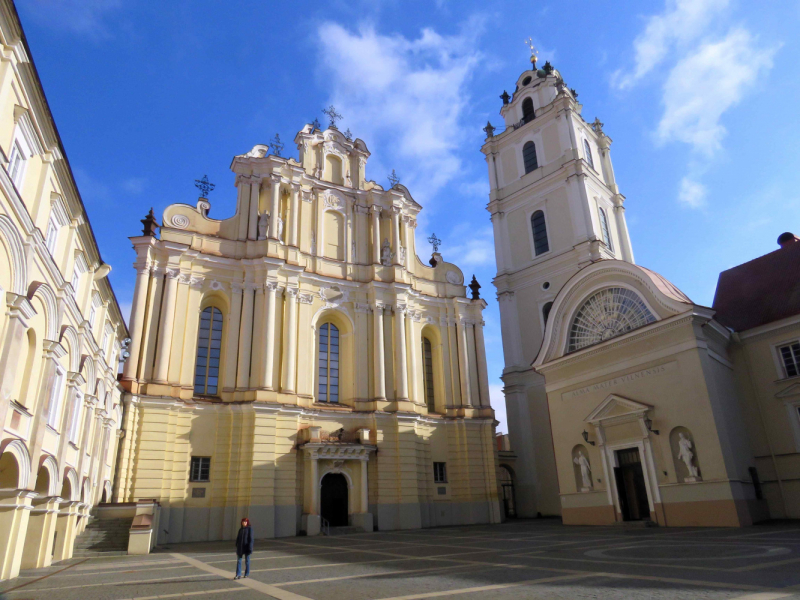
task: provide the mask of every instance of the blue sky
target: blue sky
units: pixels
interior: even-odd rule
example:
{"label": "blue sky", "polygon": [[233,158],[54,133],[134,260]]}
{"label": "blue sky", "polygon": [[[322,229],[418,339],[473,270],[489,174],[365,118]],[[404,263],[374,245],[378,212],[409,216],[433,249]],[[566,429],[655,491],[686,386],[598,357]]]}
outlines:
{"label": "blue sky", "polygon": [[417,231],[419,254],[427,260],[426,237],[433,231],[443,240],[442,255],[478,277],[489,304],[485,314],[487,348],[493,403],[505,431],[500,376],[503,364],[498,311],[491,280],[495,272],[491,226],[486,209],[488,186],[485,162],[479,150],[486,121],[499,125],[500,92],[512,89],[529,56],[523,40],[531,36],[541,53],[579,93],[585,119],[600,118],[613,142],[612,157],[620,190],[626,197],[627,217],[637,262],[665,275],[699,304],[711,305],[718,272],[775,249],[777,236],[786,229],[800,234],[800,119],[797,100],[800,95],[800,1],[747,3],[735,0],[559,2],[440,0],[433,2],[402,1],[256,2],[89,0],[25,0],[18,7],[35,60],[104,257],[113,268],[110,278],[124,311],[129,309],[134,284],[133,253],[127,237],[140,233],[140,220],[152,205],[158,215],[170,203],[196,201],[195,180],[206,174],[218,186],[211,196],[213,217],[226,218],[235,208],[234,179],[229,169],[232,157],[279,134],[287,144],[285,155],[297,155],[291,143],[296,132],[332,102],[344,117],[340,126],[365,140],[372,154],[366,175],[382,183],[393,168],[424,208]]}

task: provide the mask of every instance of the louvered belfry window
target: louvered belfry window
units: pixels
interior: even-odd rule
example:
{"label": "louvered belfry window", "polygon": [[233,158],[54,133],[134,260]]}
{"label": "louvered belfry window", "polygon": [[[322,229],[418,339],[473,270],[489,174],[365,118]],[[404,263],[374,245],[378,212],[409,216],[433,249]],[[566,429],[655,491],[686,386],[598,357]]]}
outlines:
{"label": "louvered belfry window", "polygon": [[533,213],[531,217],[531,223],[535,255],[537,256],[549,251],[549,245],[544,212],[540,210]]}
{"label": "louvered belfry window", "polygon": [[318,401],[325,402],[338,403],[339,399],[339,329],[331,323],[325,323],[320,327],[319,346],[319,372]]}
{"label": "louvered belfry window", "polygon": [[218,390],[223,323],[222,312],[217,307],[206,307],[201,314],[199,328],[194,388],[195,394],[208,395],[217,395]]}

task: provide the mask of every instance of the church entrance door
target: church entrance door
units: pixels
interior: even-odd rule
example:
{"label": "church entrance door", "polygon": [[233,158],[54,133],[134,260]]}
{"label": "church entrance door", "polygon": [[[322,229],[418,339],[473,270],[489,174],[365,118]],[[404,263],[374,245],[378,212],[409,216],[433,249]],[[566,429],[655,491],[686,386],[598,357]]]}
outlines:
{"label": "church entrance door", "polygon": [[650,515],[648,498],[640,456],[638,447],[616,451],[619,467],[614,468],[619,503],[624,521],[650,520]]}
{"label": "church entrance door", "polygon": [[326,519],[332,527],[349,525],[348,520],[348,484],[344,475],[336,473],[329,473],[323,477],[321,488],[321,506],[320,510],[322,518]]}

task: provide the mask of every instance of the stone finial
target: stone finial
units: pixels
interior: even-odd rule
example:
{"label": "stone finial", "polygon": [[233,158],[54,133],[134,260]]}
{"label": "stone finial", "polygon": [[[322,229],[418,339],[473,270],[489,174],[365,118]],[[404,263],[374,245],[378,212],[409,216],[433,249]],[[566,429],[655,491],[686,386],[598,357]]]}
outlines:
{"label": "stone finial", "polygon": [[510,96],[505,89],[502,95],[499,97],[503,100],[503,104],[506,105],[508,104],[510,100]]}
{"label": "stone finial", "polygon": [[145,236],[156,237],[156,229],[160,227],[158,223],[154,214],[152,206],[147,216],[140,222],[143,224],[143,228],[142,235]]}
{"label": "stone finial", "polygon": [[480,299],[480,293],[479,291],[482,286],[478,282],[474,274],[473,275],[472,280],[468,287],[471,289],[472,300],[476,300]]}
{"label": "stone finial", "polygon": [[486,134],[486,138],[491,138],[495,135],[494,134],[496,128],[492,126],[490,122],[488,121],[487,120],[487,124],[483,129],[483,130]]}
{"label": "stone finial", "polygon": [[594,121],[590,125],[593,131],[600,135],[604,134],[603,128],[604,124],[596,117]]}

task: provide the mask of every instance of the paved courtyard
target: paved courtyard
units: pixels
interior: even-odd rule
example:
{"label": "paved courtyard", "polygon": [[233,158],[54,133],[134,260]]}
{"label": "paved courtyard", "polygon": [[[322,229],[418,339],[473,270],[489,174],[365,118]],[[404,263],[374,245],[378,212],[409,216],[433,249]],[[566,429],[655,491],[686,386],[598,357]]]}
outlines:
{"label": "paved courtyard", "polygon": [[764,600],[800,597],[800,523],[764,525],[743,529],[692,528],[676,529],[601,527],[566,527],[552,520],[531,520],[492,525],[312,538],[302,537],[257,541],[249,579],[234,581],[235,557],[229,542],[172,545],[145,557],[125,556],[72,560],[44,570],[23,572],[20,577],[0,585],[3,597],[13,600],[38,599],[56,600],[138,599],[193,597],[243,600],[276,598],[282,600],[406,600],[430,598],[555,599],[651,598],[655,599]]}

